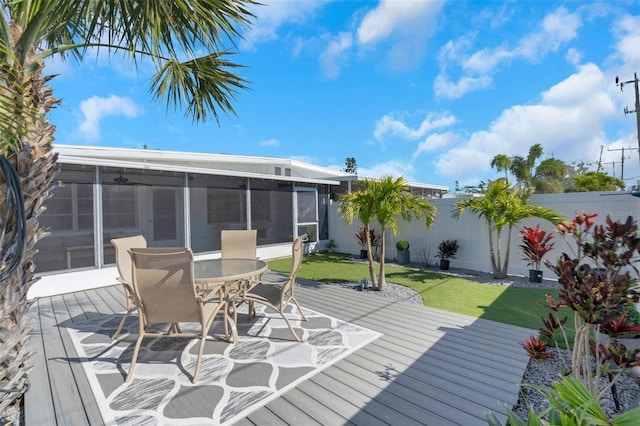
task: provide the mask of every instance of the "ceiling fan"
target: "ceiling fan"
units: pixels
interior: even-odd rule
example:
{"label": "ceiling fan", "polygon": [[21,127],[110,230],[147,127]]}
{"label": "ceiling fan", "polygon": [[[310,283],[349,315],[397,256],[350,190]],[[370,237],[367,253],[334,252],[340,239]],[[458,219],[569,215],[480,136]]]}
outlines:
{"label": "ceiling fan", "polygon": [[121,171],[119,175],[119,176],[114,178],[113,181],[115,183],[119,185],[123,185],[128,183],[129,179],[124,177]]}
{"label": "ceiling fan", "polygon": [[131,182],[128,178],[123,176],[123,172],[121,171],[120,170],[119,176],[116,177],[112,180],[114,184],[121,185],[134,185],[151,186],[150,184],[137,182]]}

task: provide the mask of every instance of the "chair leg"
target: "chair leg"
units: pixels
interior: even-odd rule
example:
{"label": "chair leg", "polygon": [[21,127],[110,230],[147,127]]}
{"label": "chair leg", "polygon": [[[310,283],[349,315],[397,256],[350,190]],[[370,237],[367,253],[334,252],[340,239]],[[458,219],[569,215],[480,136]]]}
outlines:
{"label": "chair leg", "polygon": [[126,377],[125,382],[129,382],[133,375],[134,370],[136,363],[139,351],[142,341],[145,335],[141,332],[136,342],[136,343],[129,371]]}
{"label": "chair leg", "polygon": [[112,335],[111,340],[115,340],[119,335],[121,332],[126,321],[129,316],[136,308],[134,307],[130,307],[124,315],[120,322],[118,327],[115,333]]}
{"label": "chair leg", "polygon": [[302,308],[298,302],[295,298],[296,297],[291,297],[291,299],[295,304],[296,305],[298,310],[304,321],[307,321],[308,319],[305,315],[302,309]]}
{"label": "chair leg", "polygon": [[295,338],[298,342],[302,342],[302,340],[297,334],[294,330],[290,322],[283,311],[279,311],[280,314],[285,321],[288,327]]}

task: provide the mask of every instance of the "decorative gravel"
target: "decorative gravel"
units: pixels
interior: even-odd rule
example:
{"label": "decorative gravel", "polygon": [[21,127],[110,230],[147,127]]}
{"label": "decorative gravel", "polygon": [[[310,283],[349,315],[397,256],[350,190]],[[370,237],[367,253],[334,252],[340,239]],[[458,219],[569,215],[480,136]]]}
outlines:
{"label": "decorative gravel", "polygon": [[[526,419],[528,415],[529,406],[533,408],[536,413],[540,413],[548,407],[548,401],[537,391],[525,385],[530,384],[545,386],[550,386],[553,380],[562,376],[567,370],[566,366],[570,364],[570,351],[557,348],[549,348],[555,354],[550,360],[543,362],[531,359],[522,379],[519,399],[513,409],[517,414]],[[494,279],[490,273],[486,273],[460,269],[452,269],[448,271],[443,271],[429,266],[426,270],[463,278],[483,284],[527,288],[560,289],[557,280],[543,279],[543,283],[530,283],[528,277],[520,276],[509,276],[503,279]],[[612,392],[606,392],[600,401],[604,411],[611,419],[620,413],[640,405],[640,387],[639,380],[628,375],[623,375],[616,383],[616,390],[621,411],[616,410]],[[387,282],[383,291],[376,291],[369,287],[363,288],[361,281],[360,282],[336,283],[329,284],[364,292],[377,296],[390,298],[409,303],[423,304],[422,296],[414,290],[402,285]],[[367,260],[352,259],[357,262],[367,263]],[[422,267],[417,264],[405,265],[415,267]]]}

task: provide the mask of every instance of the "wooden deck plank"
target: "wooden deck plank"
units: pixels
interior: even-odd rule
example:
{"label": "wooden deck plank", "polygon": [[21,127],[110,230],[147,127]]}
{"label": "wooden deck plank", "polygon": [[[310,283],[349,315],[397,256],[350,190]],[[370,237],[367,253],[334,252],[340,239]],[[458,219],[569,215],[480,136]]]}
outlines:
{"label": "wooden deck plank", "polygon": [[44,334],[52,331],[41,324],[41,315],[51,315],[51,304],[50,299],[43,299],[35,302],[31,309],[34,315],[30,322],[31,332],[29,333],[30,337],[29,348],[35,350],[32,360],[34,367],[29,375],[29,379],[31,386],[29,390],[25,395],[25,423],[28,425],[55,425],[55,411],[46,355],[46,348],[44,344]]}
{"label": "wooden deck plank", "polygon": [[[524,352],[520,349],[521,353],[514,357],[513,339],[509,345],[505,342],[483,342],[479,346],[472,338],[467,342],[461,334],[455,335],[449,330],[443,331],[434,330],[443,328],[428,319],[429,308],[424,308],[423,317],[414,317],[414,321],[424,319],[420,326],[414,326],[401,319],[388,314],[389,308],[378,309],[376,318],[365,314],[371,310],[375,301],[367,300],[368,304],[364,307],[351,304],[344,302],[350,290],[342,290],[334,294],[328,294],[318,290],[313,290],[317,292],[312,299],[299,298],[307,303],[302,305],[311,308],[308,303],[317,303],[322,300],[328,301],[323,308],[324,313],[332,316],[347,315],[351,322],[382,332],[398,350],[423,351],[428,348],[427,344],[438,344],[437,350],[446,351],[447,355],[451,353],[458,353],[460,358],[465,361],[489,368],[505,371],[522,368],[528,361]],[[472,336],[480,334],[472,323],[460,331]],[[490,355],[480,359],[476,356],[477,352]],[[527,336],[529,330],[521,329],[527,332],[520,335],[522,341]],[[332,305],[328,302],[336,299],[341,299]],[[371,296],[367,299],[378,299],[378,296]]]}
{"label": "wooden deck plank", "polygon": [[413,418],[405,414],[405,409],[412,411],[413,407],[400,399],[387,394],[378,388],[371,386],[351,375],[342,375],[336,368],[330,367],[321,374],[317,375],[314,381],[325,388],[332,389],[337,393],[342,394],[344,399],[358,409],[349,420],[355,424],[368,425],[359,414],[366,413],[367,418],[373,417],[384,423],[402,425],[413,425],[428,424],[441,425],[456,424],[442,417],[424,411],[422,421],[417,421]]}
{"label": "wooden deck plank", "polygon": [[59,296],[50,298],[51,310],[40,316],[41,320],[46,351],[46,357],[51,386],[52,395],[57,425],[84,425],[89,423],[83,402],[70,364],[68,360],[69,354],[64,344],[62,327],[57,326],[62,322],[58,318],[66,308],[63,298]]}
{"label": "wooden deck plank", "polygon": [[[485,424],[484,411],[493,411],[501,420],[499,401],[517,401],[517,387],[528,360],[517,345],[518,339],[528,335],[530,330],[432,309],[423,306],[406,304],[333,286],[321,286],[296,288],[298,298],[304,307],[381,332],[383,336],[318,374],[241,420],[239,425],[334,424],[372,425],[383,424]],[[76,386],[75,394],[63,398],[72,400],[69,408],[53,397],[55,410],[59,407],[67,412],[57,417],[57,424],[99,424],[99,413],[93,397],[84,398],[77,393],[92,393],[80,366],[66,365],[66,374],[56,358],[60,356],[75,357],[75,351],[67,333],[56,324],[80,320],[84,318],[124,311],[125,299],[120,285],[44,299],[40,310],[42,339],[45,343],[46,356],[48,371],[38,371],[40,383],[50,380],[57,382],[56,374],[64,383],[52,383],[54,394],[69,386]],[[78,404],[88,413],[79,415]]]}

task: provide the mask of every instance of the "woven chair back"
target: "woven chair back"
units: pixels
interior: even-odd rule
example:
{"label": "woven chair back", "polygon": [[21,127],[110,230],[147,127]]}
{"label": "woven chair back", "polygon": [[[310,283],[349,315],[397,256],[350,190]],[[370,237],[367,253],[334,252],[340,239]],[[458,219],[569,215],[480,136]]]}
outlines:
{"label": "woven chair back", "polygon": [[133,267],[133,279],[134,289],[141,303],[141,307],[147,324],[160,323],[201,322],[201,308],[196,296],[194,282],[193,255],[189,248],[143,248],[130,250]]}
{"label": "woven chair back", "polygon": [[257,230],[221,230],[221,258],[238,258],[255,259],[257,256]]}
{"label": "woven chair back", "polygon": [[132,284],[132,266],[131,257],[128,250],[132,248],[146,248],[147,244],[146,240],[141,234],[136,236],[126,237],[122,238],[112,239],[111,242],[115,248],[116,265],[121,281],[128,284]]}

